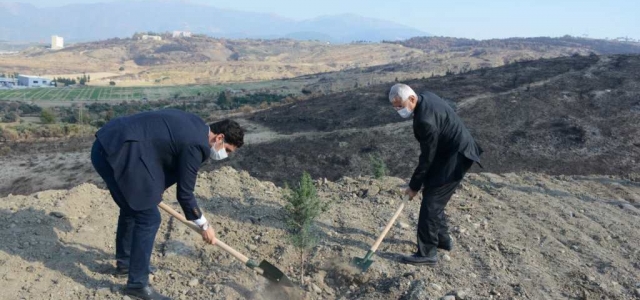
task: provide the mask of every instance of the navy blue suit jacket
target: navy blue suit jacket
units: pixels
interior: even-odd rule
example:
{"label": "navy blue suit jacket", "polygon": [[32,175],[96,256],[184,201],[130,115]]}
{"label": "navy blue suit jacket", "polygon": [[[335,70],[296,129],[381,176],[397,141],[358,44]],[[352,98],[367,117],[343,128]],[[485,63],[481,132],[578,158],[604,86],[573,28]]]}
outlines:
{"label": "navy blue suit jacket", "polygon": [[156,206],[161,202],[163,192],[172,185],[177,183],[177,198],[188,220],[194,220],[200,217],[201,213],[194,195],[194,189],[198,171],[201,165],[211,154],[208,140],[209,126],[197,115],[174,109],[160,110],[135,114],[130,116],[115,118],[97,131],[96,136],[107,154],[107,160],[113,169],[115,179],[125,199],[133,210],[145,210]]}

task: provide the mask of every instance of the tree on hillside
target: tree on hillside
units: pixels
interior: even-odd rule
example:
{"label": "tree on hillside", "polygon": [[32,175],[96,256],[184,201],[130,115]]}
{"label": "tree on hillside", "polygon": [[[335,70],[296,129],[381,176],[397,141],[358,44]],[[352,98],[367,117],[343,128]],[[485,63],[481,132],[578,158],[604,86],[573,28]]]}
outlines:
{"label": "tree on hillside", "polygon": [[55,115],[51,111],[47,109],[43,109],[40,116],[40,119],[43,124],[51,124],[55,123]]}
{"label": "tree on hillside", "polygon": [[231,108],[232,103],[229,96],[228,96],[226,92],[221,92],[218,97],[217,102],[217,103],[220,107],[224,109],[228,109]]}

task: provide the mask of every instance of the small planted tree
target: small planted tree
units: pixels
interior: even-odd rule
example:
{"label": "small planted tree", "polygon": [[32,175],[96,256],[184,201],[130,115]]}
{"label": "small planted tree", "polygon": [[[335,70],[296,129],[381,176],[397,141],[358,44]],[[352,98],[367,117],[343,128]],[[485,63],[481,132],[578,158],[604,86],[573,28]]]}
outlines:
{"label": "small planted tree", "polygon": [[300,281],[303,281],[307,252],[317,244],[317,236],[315,233],[316,228],[315,221],[320,214],[328,209],[328,202],[323,201],[319,198],[311,177],[307,172],[304,172],[298,186],[291,189],[287,186],[285,187],[284,196],[287,202],[285,207],[287,223],[291,234],[291,241],[294,246],[299,249],[301,262],[300,271]]}
{"label": "small planted tree", "polygon": [[370,158],[371,167],[373,172],[373,174],[376,179],[380,179],[381,178],[387,174],[387,167],[385,163],[379,156],[375,156],[371,155]]}

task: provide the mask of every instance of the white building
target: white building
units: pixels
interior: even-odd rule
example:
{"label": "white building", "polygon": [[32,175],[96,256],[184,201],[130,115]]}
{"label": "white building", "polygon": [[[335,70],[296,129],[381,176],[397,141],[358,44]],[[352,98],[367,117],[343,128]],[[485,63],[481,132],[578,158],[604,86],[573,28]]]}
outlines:
{"label": "white building", "polygon": [[62,37],[55,35],[54,34],[51,38],[51,49],[55,50],[64,48],[64,40]]}
{"label": "white building", "polygon": [[192,33],[188,31],[173,31],[173,38],[186,37],[191,37],[192,35]]}
{"label": "white building", "polygon": [[20,86],[33,87],[50,87],[51,85],[51,80],[47,78],[35,76],[22,75],[18,75],[18,85]]}
{"label": "white building", "polygon": [[141,39],[144,40],[152,40],[161,41],[162,39],[162,37],[161,36],[147,35],[143,35]]}
{"label": "white building", "polygon": [[14,78],[10,78],[0,77],[0,88],[9,88],[13,87],[17,85],[17,80]]}

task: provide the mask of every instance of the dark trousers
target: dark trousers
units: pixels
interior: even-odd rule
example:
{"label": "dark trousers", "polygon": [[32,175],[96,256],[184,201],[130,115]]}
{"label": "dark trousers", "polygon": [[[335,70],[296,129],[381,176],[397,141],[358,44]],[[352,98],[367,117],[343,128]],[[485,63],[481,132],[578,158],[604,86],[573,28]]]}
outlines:
{"label": "dark trousers", "polygon": [[116,235],[116,262],[118,267],[129,269],[129,273],[127,286],[133,288],[140,288],[148,285],[150,259],[153,248],[155,237],[161,222],[160,214],[157,207],[146,210],[136,211],[130,208],[124,196],[117,185],[114,175],[114,171],[107,161],[105,155],[102,145],[96,140],[93,145],[91,152],[91,160],[95,169],[105,182],[110,192],[113,199],[120,209]]}
{"label": "dark trousers", "polygon": [[423,196],[419,215],[417,235],[418,254],[421,256],[433,256],[437,254],[437,247],[439,242],[450,239],[448,227],[444,211],[447,204],[461,181],[457,181],[440,186],[423,189]]}

